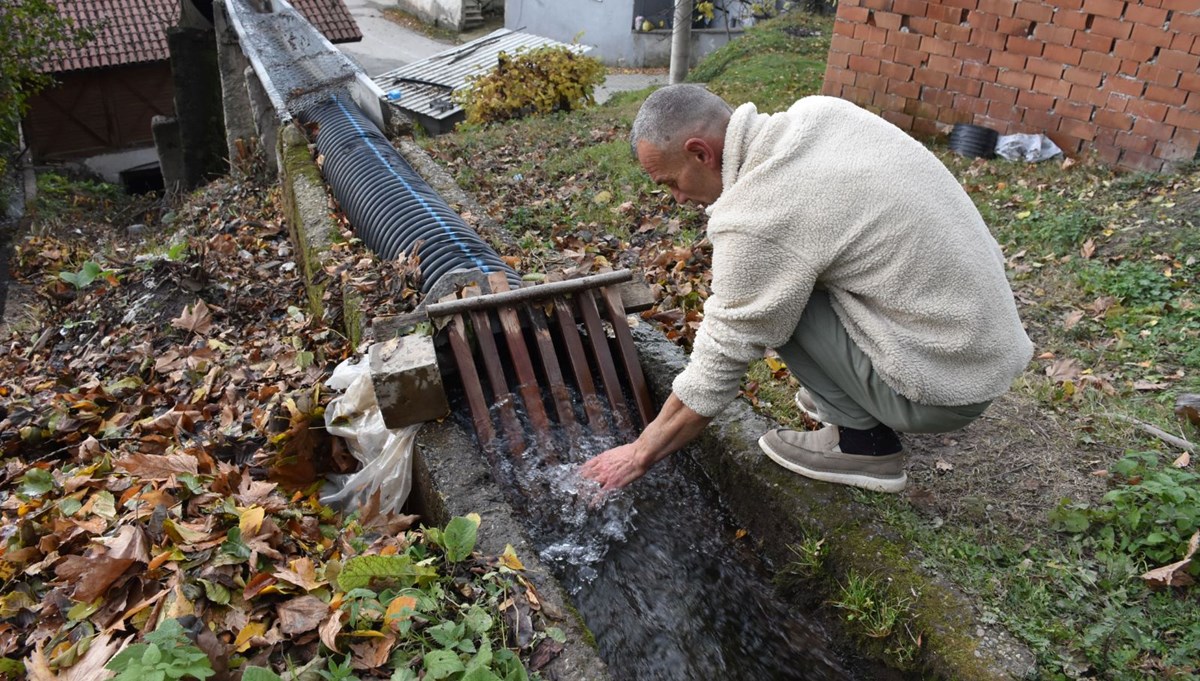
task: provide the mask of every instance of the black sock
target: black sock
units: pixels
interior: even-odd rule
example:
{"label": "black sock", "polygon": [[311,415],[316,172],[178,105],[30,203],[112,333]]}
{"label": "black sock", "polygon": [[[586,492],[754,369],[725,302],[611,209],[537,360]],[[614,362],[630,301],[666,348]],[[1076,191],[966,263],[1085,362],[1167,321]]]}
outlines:
{"label": "black sock", "polygon": [[897,432],[882,423],[868,430],[862,430],[839,426],[839,446],[842,452],[851,454],[879,456],[893,454],[903,451]]}

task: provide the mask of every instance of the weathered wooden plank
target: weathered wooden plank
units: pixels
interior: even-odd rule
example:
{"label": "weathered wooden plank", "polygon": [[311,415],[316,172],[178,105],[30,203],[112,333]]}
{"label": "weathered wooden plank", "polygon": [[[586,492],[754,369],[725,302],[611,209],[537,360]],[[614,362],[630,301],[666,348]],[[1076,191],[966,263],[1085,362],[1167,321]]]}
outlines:
{"label": "weathered wooden plank", "polygon": [[655,416],[654,408],[629,327],[626,321],[626,314],[619,294],[611,288],[602,288],[599,293],[604,302],[609,320],[613,327],[621,360],[630,381],[631,390],[636,403],[643,427],[649,424]]}
{"label": "weathered wooden plank", "polygon": [[541,307],[527,306],[525,311],[536,340],[541,363],[555,407],[559,422],[566,432],[571,441],[578,440],[580,433],[570,394],[563,377],[558,358],[547,320]]}
{"label": "weathered wooden plank", "polygon": [[603,434],[607,432],[606,420],[603,414],[604,410],[597,394],[585,351],[575,321],[575,312],[567,302],[560,298],[553,301],[554,309],[563,342],[567,350],[569,363],[578,387],[590,430],[596,434]]}
{"label": "weathered wooden plank", "polygon": [[465,323],[461,315],[455,315],[449,324],[448,333],[449,343],[456,362],[479,443],[485,450],[490,452],[495,438],[495,434],[487,404],[471,350],[467,338]]}
{"label": "weathered wooden plank", "polygon": [[627,430],[630,422],[627,404],[623,395],[605,332],[594,298],[589,292],[576,296],[576,301],[585,325],[596,362],[600,371],[601,379],[619,430]]}
{"label": "weathered wooden plank", "polygon": [[[480,352],[500,417],[502,429],[509,444],[509,450],[514,454],[521,454],[525,448],[523,432],[515,410],[515,397],[508,386],[493,335],[491,324],[486,312],[474,311],[470,314]],[[479,290],[477,287],[466,287],[463,295],[477,295]]]}
{"label": "weathered wooden plank", "polygon": [[[550,423],[542,398],[541,391],[521,327],[521,323],[516,310],[510,307],[496,308],[518,383],[517,388],[524,403],[525,410],[536,433],[548,442],[551,435]],[[498,272],[488,275],[488,282],[494,294],[510,290],[505,273]]]}

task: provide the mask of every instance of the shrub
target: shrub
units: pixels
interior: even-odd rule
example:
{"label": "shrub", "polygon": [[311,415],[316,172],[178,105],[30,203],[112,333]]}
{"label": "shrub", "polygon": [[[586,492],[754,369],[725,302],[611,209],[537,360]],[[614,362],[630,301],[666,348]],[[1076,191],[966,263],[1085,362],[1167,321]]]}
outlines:
{"label": "shrub", "polygon": [[468,87],[455,94],[456,101],[466,110],[468,123],[479,124],[509,120],[532,114],[547,114],[559,111],[571,111],[593,103],[593,89],[605,78],[605,68],[598,60],[581,55],[565,46],[549,46],[526,51],[519,51],[514,55],[500,52],[497,66],[487,73],[468,78]]}

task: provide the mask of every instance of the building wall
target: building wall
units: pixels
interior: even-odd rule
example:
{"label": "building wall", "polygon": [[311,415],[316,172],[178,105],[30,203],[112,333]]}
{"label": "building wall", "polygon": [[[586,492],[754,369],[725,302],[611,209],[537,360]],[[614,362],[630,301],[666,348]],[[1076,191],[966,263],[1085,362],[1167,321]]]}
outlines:
{"label": "building wall", "polygon": [[413,15],[425,22],[442,27],[448,27],[457,30],[461,29],[464,16],[464,5],[463,0],[396,0],[396,6],[400,9]]}
{"label": "building wall", "polygon": [[920,135],[936,134],[937,124],[971,123],[996,129],[999,133],[1045,133],[1069,155],[1093,152],[1106,162],[1125,168],[1158,171],[1197,157],[1200,131],[1200,0],[840,0],[823,93],[844,98],[878,113],[900,127]]}

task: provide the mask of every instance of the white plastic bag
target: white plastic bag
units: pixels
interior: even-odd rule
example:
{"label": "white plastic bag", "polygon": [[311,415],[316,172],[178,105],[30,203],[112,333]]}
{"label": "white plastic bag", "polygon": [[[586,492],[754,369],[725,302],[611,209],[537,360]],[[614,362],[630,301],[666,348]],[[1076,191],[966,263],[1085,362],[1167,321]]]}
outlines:
{"label": "white plastic bag", "polygon": [[374,393],[368,363],[364,358],[356,364],[345,361],[338,365],[325,384],[332,389],[344,389],[345,393],[331,400],[325,414],[326,429],[332,435],[342,437],[352,455],[363,464],[357,473],[331,477],[322,494],[321,503],[346,509],[365,504],[378,491],[380,512],[399,512],[411,490],[412,480],[412,453],[420,423],[391,431],[386,427]]}
{"label": "white plastic bag", "polygon": [[1000,136],[997,141],[995,150],[996,154],[1007,160],[1016,161],[1036,162],[1048,159],[1061,154],[1061,149],[1044,134],[1014,134]]}

